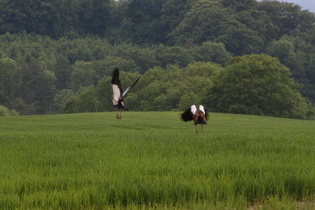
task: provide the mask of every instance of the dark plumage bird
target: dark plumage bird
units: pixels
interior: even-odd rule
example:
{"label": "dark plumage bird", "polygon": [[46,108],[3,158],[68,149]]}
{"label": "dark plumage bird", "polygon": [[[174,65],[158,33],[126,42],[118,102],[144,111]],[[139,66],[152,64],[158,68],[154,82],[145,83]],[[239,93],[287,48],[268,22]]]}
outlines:
{"label": "dark plumage bird", "polygon": [[[116,109],[117,114],[116,117],[117,119],[121,119],[122,111],[124,110],[128,110],[124,105],[124,98],[129,91],[133,88],[140,78],[141,76],[130,86],[123,92],[119,78],[119,69],[115,68],[112,75],[111,85],[112,83],[113,97],[113,105]],[[120,115],[118,115],[118,111],[120,108]]]}
{"label": "dark plumage bird", "polygon": [[185,111],[181,116],[182,120],[186,122],[189,121],[194,121],[195,129],[196,133],[198,133],[197,125],[200,124],[201,126],[201,130],[203,134],[203,125],[206,124],[207,124],[207,112],[204,107],[203,105],[199,105],[199,109],[198,111],[195,105],[193,105]]}

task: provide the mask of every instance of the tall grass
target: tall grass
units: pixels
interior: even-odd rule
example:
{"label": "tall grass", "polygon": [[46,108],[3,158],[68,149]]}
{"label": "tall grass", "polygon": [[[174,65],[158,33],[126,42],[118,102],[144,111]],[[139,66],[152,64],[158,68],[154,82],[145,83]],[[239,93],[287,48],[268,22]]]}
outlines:
{"label": "tall grass", "polygon": [[53,209],[152,208],[162,209],[167,208],[231,208],[242,209],[251,207],[295,209],[298,205],[303,208],[314,208],[315,194],[315,122],[298,120],[252,116],[211,113],[208,125],[204,127],[205,134],[196,134],[192,123],[185,123],[180,121],[178,112],[124,112],[122,120],[115,120],[115,113],[98,113],[40,116],[0,117],[0,209]]}

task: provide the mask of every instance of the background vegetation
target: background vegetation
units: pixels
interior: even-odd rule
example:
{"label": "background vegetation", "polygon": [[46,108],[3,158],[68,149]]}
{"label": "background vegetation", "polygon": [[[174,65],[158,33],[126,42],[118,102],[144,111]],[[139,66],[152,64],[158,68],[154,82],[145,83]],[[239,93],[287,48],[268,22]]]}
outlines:
{"label": "background vegetation", "polygon": [[0,122],[0,177],[0,209],[97,209],[101,208],[152,209],[176,208],[183,209],[209,208],[230,209],[264,208],[271,209],[313,209],[315,196],[315,170],[314,165],[315,155],[313,138],[315,134],[313,121],[298,120],[257,116],[210,113],[208,123],[204,128],[205,134],[195,134],[193,122],[187,123],[180,121],[180,112],[129,112],[123,115],[124,120],[115,120],[115,112],[60,115],[1,117]]}
{"label": "background vegetation", "polygon": [[[258,114],[286,117],[311,118],[314,113],[312,105],[315,100],[315,15],[295,4],[273,1],[237,0],[239,1],[223,0],[216,1],[208,0],[150,0],[146,1],[136,0],[117,1],[107,0],[68,0],[52,1],[28,0],[18,1],[0,0],[0,104],[23,115],[112,110],[110,105],[111,91],[108,77],[115,66],[126,72],[123,83],[126,87],[138,74],[144,74],[137,88],[125,103],[135,110],[177,110],[187,106],[189,99],[195,103],[202,102],[211,110],[227,112]],[[287,86],[277,93],[282,101],[280,106],[275,108],[275,100],[260,107],[256,104],[266,101],[255,97],[249,104],[246,100],[250,96],[242,96],[243,101],[232,101],[220,109],[209,99],[217,99],[218,93],[224,91],[222,86],[210,87],[220,82],[212,80],[217,73],[222,80],[224,74],[230,74],[235,65],[224,66],[226,62],[235,57],[247,55],[265,55],[277,58],[279,61],[271,59],[260,69],[266,69],[278,62],[287,67],[290,74],[285,73],[285,78],[292,77],[295,83]],[[297,103],[301,103],[300,110],[293,108],[292,97],[296,99]],[[252,95],[258,94],[239,89],[238,95],[244,93]],[[224,83],[224,88],[233,87],[234,83]],[[238,69],[240,75],[246,75],[247,70]],[[256,68],[257,63],[251,62],[249,68]],[[279,84],[272,83],[270,88],[274,90]],[[241,83],[246,87],[248,76]],[[278,112],[285,107],[284,113]],[[260,78],[257,74],[253,78]],[[265,85],[267,81],[259,83]]]}

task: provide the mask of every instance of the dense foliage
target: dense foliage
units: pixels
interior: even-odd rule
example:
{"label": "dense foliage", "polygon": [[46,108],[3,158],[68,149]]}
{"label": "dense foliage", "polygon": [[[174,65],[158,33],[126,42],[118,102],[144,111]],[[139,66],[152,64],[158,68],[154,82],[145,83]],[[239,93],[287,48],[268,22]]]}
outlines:
{"label": "dense foliage", "polygon": [[[229,104],[219,108],[208,100],[215,94],[212,79],[219,72],[233,72],[233,57],[229,65],[225,67],[225,63],[232,57],[248,54],[265,54],[276,58],[290,70],[293,80],[303,85],[298,90],[295,83],[292,87],[297,101],[306,101],[300,94],[311,102],[315,102],[315,15],[294,4],[266,0],[259,2],[255,0],[221,0],[217,1],[207,0],[123,0],[119,1],[107,0],[68,0],[52,1],[28,0],[18,1],[0,0],[0,104],[17,111],[21,114],[40,114],[112,110],[109,77],[113,68],[117,67],[125,72],[123,84],[127,85],[139,74],[144,74],[136,89],[128,97],[126,103],[134,110],[173,110],[182,109],[190,103],[207,102],[206,106],[216,111],[223,111],[307,118],[312,113],[308,104],[302,107],[302,114],[279,114],[278,107],[267,107],[272,111],[252,111],[239,109],[239,104],[234,104],[237,109],[226,108]],[[241,76],[247,72],[239,69]],[[250,62],[253,68],[258,64]],[[278,62],[268,58],[271,63]]]}
{"label": "dense foliage", "polygon": [[276,116],[283,117],[303,118],[308,115],[307,103],[298,91],[299,85],[290,78],[290,73],[287,67],[279,63],[277,59],[264,55],[248,55],[241,57],[236,57],[229,61],[225,70],[220,72],[220,73],[213,81],[213,85],[209,90],[209,94],[208,102],[215,111],[226,112]]}

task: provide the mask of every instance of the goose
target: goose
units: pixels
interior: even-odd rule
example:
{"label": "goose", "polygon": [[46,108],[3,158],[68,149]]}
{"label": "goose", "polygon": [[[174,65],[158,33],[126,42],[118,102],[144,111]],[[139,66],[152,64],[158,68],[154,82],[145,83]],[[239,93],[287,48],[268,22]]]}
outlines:
{"label": "goose", "polygon": [[207,112],[204,107],[203,105],[199,105],[199,109],[198,111],[195,105],[191,105],[184,113],[182,113],[181,117],[183,121],[187,122],[188,121],[194,121],[195,129],[195,130],[198,135],[198,131],[197,126],[199,123],[201,126],[201,132],[204,133],[203,130],[203,125],[206,124],[207,124]]}
{"label": "goose", "polygon": [[[123,92],[119,78],[119,69],[117,68],[113,70],[112,79],[111,81],[113,93],[113,98],[112,102],[114,107],[116,108],[116,117],[117,119],[121,119],[122,113],[123,110],[128,111],[128,108],[125,107],[123,102],[126,95],[135,85],[137,83],[141,76],[139,76],[135,82],[131,85]],[[120,114],[119,116],[118,111],[120,108]]]}

